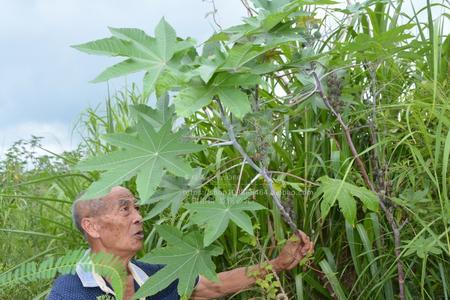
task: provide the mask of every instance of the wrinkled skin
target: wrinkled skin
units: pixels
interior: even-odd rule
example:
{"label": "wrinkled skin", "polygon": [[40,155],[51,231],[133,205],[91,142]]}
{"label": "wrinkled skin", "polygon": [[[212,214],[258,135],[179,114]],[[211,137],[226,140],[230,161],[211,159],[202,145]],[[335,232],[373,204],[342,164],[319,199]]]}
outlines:
{"label": "wrinkled skin", "polygon": [[128,189],[121,187],[114,187],[109,194],[101,198],[102,206],[102,211],[95,216],[82,219],[81,225],[87,234],[89,243],[93,252],[97,252],[101,251],[111,253],[126,260],[130,260],[143,245],[143,230],[142,217],[135,202],[136,200],[132,193]]}

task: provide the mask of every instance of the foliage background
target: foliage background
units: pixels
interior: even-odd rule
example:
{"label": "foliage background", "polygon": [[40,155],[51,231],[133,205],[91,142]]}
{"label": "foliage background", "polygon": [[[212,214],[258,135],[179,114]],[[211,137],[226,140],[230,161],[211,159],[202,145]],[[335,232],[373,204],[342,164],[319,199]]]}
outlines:
{"label": "foliage background", "polygon": [[[275,22],[263,30],[275,46],[246,61],[254,69],[262,61],[283,67],[263,73],[264,84],[242,88],[252,103],[252,112],[242,120],[233,123],[238,139],[252,159],[267,167],[282,198],[284,206],[300,228],[312,236],[316,243],[315,268],[300,267],[279,277],[280,285],[291,299],[330,299],[334,297],[356,299],[394,299],[399,295],[397,266],[399,259],[405,271],[405,298],[448,299],[450,281],[449,266],[450,245],[448,227],[448,163],[450,144],[448,110],[449,88],[449,54],[450,40],[445,30],[448,25],[448,3],[441,2],[414,9],[410,15],[403,14],[403,2],[373,1],[348,6],[344,9],[332,8],[329,1],[316,1],[316,5],[307,5],[296,0],[302,13],[276,18],[276,7],[258,11],[259,20]],[[83,141],[76,151],[39,157],[33,152],[40,144],[39,138],[16,142],[0,165],[1,179],[0,203],[1,209],[0,249],[2,260],[0,271],[7,272],[27,262],[64,254],[70,249],[77,249],[84,243],[71,224],[70,205],[77,194],[98,178],[99,173],[74,173],[74,166],[83,158],[115,150],[100,138],[104,133],[122,133],[135,123],[131,105],[147,104],[148,99],[133,85],[107,99],[102,109],[88,109],[82,113],[79,125],[84,131]],[[255,213],[255,239],[232,224],[216,242],[224,248],[224,255],[214,258],[218,271],[259,262],[262,256],[273,257],[290,231],[267,193],[253,198],[270,209]],[[243,167],[241,154],[230,146],[218,146],[189,156],[191,165],[204,168],[201,197],[216,189],[235,192],[248,185],[266,192],[264,181],[255,178],[256,173],[248,166]],[[379,196],[386,197],[389,211],[401,230],[400,259],[396,258],[392,229],[383,210],[372,209],[358,197],[333,197],[343,182],[368,189],[360,170],[356,166],[344,131],[324,102],[312,72],[322,75],[323,90],[333,109],[341,115]],[[215,102],[183,120],[198,143],[227,141],[227,131],[220,117],[220,110]],[[167,223],[186,231],[189,213],[183,208],[176,214],[167,211],[146,222],[147,237],[142,255],[163,243],[154,229],[153,224]],[[19,289],[10,287],[1,293],[4,299],[45,297],[52,281],[39,281]],[[263,288],[258,287],[235,296],[238,300],[253,297],[266,298],[281,291],[273,278]],[[290,33],[293,29],[280,23],[294,24],[304,41],[292,40],[285,41],[275,40],[281,33]],[[237,38],[245,28],[228,30],[228,37]],[[345,205],[358,207],[355,215],[345,213]],[[238,38],[249,44],[255,41],[245,35]],[[255,6],[264,6],[265,1],[254,1]],[[184,202],[195,202],[197,197],[188,197]],[[420,22],[418,16],[426,15],[427,22]],[[132,179],[127,185],[135,191],[135,184]],[[432,7],[442,8],[438,14],[433,13]],[[313,18],[313,14],[324,15],[325,19]],[[144,215],[152,209],[151,205],[144,208]],[[324,202],[331,205],[328,213]],[[224,51],[233,52],[234,45]]]}

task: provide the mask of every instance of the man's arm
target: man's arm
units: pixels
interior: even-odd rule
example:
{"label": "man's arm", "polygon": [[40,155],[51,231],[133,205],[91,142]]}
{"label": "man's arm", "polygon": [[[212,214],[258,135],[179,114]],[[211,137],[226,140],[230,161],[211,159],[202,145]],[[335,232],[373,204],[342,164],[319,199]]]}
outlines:
{"label": "man's arm", "polygon": [[[221,297],[244,290],[254,285],[258,278],[263,278],[270,271],[258,265],[256,265],[249,267],[242,267],[219,273],[218,275],[220,282],[215,282],[211,281],[201,276],[197,287],[191,297],[191,299],[196,300],[213,299]],[[273,271],[278,272],[294,268],[307,253],[312,253],[314,247],[307,235],[300,231],[299,234],[299,238],[290,239],[283,249],[278,257],[268,262],[272,265]],[[258,276],[253,276],[249,274],[258,274]]]}

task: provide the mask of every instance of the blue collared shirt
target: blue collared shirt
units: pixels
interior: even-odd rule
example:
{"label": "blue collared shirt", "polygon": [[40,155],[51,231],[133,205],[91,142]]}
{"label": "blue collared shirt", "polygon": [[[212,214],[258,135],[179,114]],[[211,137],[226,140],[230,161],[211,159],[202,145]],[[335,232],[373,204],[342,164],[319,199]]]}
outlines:
{"label": "blue collared shirt", "polygon": [[[61,275],[56,279],[49,295],[48,300],[96,300],[98,297],[108,295],[114,300],[114,292],[105,280],[100,276],[94,272],[86,271],[80,266],[77,266],[75,274]],[[135,290],[138,290],[141,285],[152,275],[164,267],[164,265],[156,265],[144,263],[139,261],[134,260],[129,263],[129,268],[134,279]],[[147,300],[179,300],[177,289],[178,280],[176,280],[166,288],[155,295],[145,298]]]}

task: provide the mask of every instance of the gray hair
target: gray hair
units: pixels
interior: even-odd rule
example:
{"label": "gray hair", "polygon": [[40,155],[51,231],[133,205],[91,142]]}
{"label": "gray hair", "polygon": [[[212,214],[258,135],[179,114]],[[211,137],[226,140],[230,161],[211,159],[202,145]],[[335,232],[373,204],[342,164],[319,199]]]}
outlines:
{"label": "gray hair", "polygon": [[83,235],[86,239],[86,233],[82,227],[81,222],[83,218],[90,217],[98,216],[104,211],[105,205],[101,198],[97,198],[85,200],[81,200],[81,199],[85,192],[83,191],[78,194],[75,200],[72,205],[72,216],[73,222],[75,226]]}

